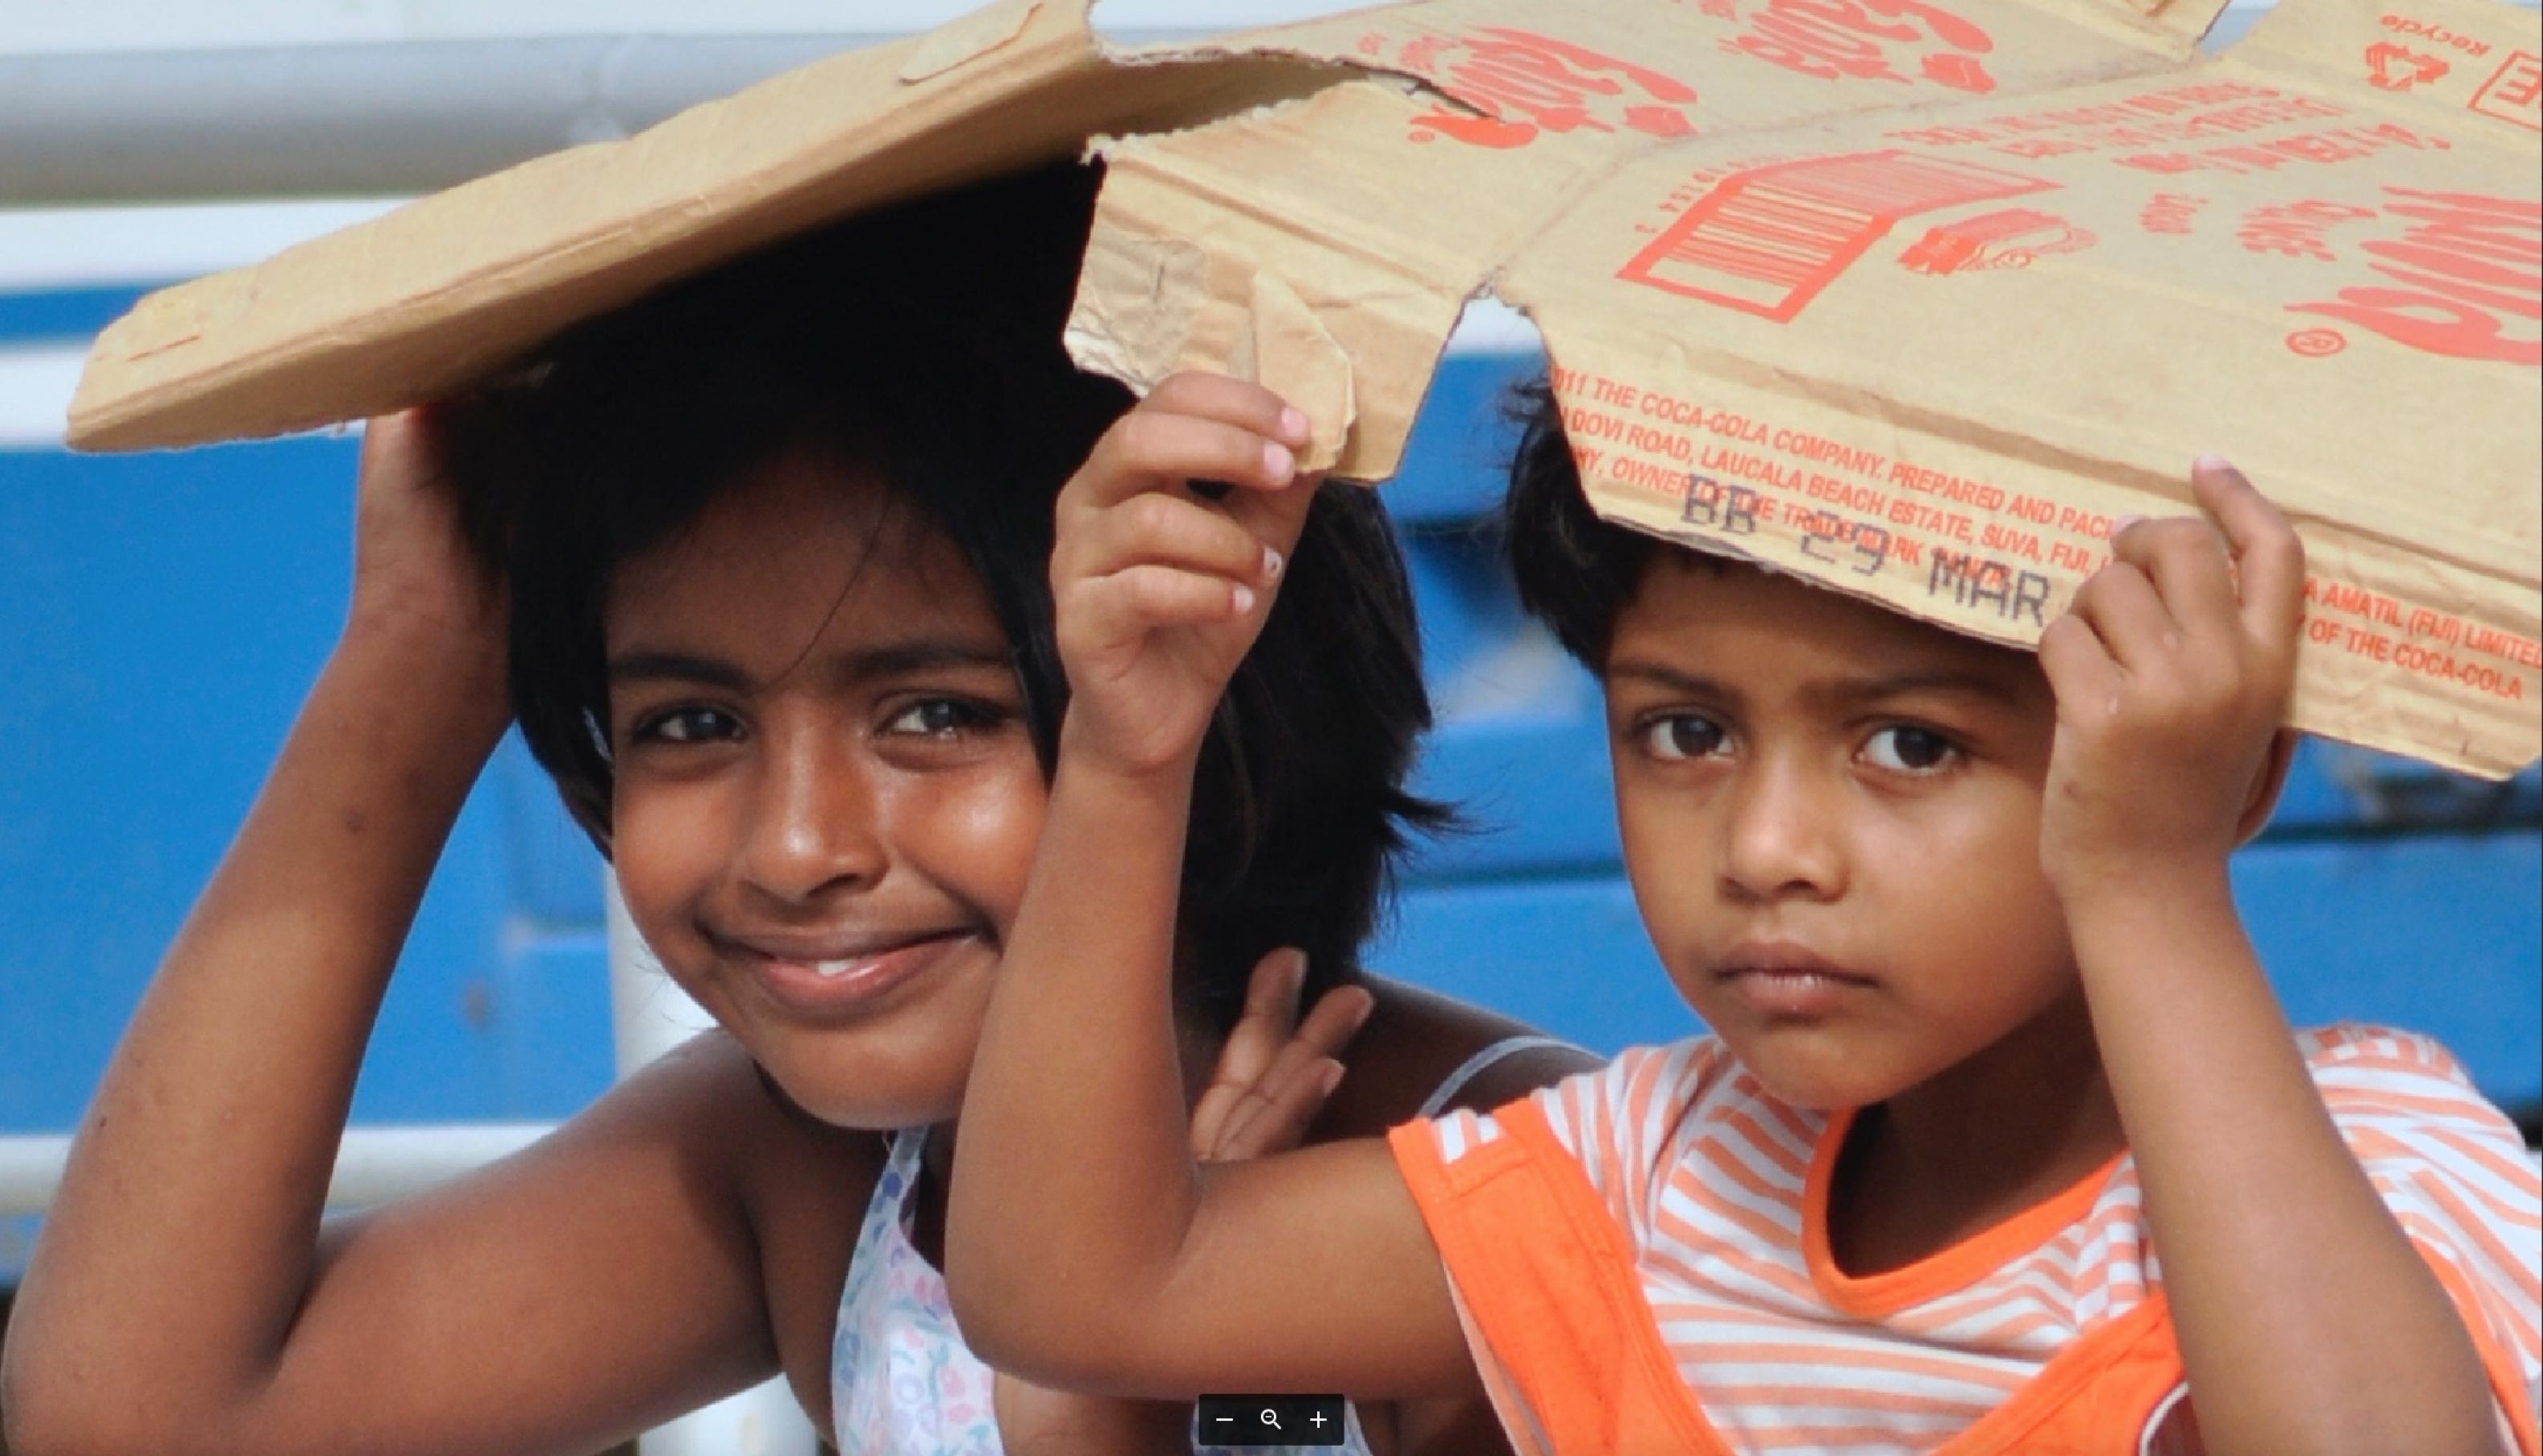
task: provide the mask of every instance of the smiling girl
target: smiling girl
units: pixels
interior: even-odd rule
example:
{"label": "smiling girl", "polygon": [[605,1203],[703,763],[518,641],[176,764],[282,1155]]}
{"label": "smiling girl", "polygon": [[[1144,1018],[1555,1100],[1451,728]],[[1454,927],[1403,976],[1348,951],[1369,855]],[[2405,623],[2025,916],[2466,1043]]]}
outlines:
{"label": "smiling girl", "polygon": [[[1071,167],[912,205],[751,258],[581,328],[465,401],[372,423],[364,448],[349,619],[253,811],[154,981],[97,1096],[23,1289],[5,1367],[11,1445],[22,1452],[475,1453],[590,1451],[777,1371],[845,1452],[1188,1451],[1190,1409],[1070,1398],[992,1377],[956,1331],[936,1265],[964,1079],[1040,833],[1063,703],[1046,579],[1053,495],[1127,399],[1070,368],[1057,343],[1092,199],[1091,178]],[[1355,971],[1393,857],[1439,813],[1401,788],[1426,715],[1403,563],[1371,499],[1337,490],[1311,512],[1267,648],[1213,721],[1184,889],[1175,1031],[1194,1156],[1220,1160],[1382,1127],[1447,1102],[1487,1107],[1587,1061],[1489,1015]],[[610,859],[645,941],[720,1025],[521,1154],[425,1195],[322,1224],[325,1188],[364,1046],[408,923],[460,804],[513,714],[577,819]],[[1359,1412],[1372,1448],[1469,1450],[1489,1412],[1459,1398]]]}

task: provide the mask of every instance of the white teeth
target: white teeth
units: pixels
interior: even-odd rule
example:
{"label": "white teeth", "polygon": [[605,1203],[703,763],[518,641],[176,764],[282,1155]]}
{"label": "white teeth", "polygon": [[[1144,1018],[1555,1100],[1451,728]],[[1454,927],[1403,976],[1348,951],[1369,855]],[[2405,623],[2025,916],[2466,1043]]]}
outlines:
{"label": "white teeth", "polygon": [[811,966],[822,977],[835,977],[845,973],[863,962],[861,958],[814,961]]}

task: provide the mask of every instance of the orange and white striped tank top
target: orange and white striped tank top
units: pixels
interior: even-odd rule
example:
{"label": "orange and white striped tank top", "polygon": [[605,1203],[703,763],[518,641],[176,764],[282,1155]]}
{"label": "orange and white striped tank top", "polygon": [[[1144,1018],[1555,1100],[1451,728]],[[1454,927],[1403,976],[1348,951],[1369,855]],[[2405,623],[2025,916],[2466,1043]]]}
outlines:
{"label": "orange and white striped tank top", "polygon": [[[1395,1156],[1440,1249],[1484,1378],[1520,1452],[1761,1453],[2196,1452],[2198,1444],[2131,1163],[2124,1155],[2068,1189],[1959,1246],[1899,1270],[1849,1278],[1830,1258],[1825,1223],[1829,1179],[1850,1118],[1780,1105],[1712,1037],[1638,1050],[1485,1116],[1465,1111],[1396,1129]],[[2302,1035],[2303,1051],[2327,1106],[2387,1202],[2453,1295],[2483,1354],[2504,1421],[2524,1456],[2538,1456],[2535,1410],[2543,1353],[2543,1194],[2519,1136],[2434,1042],[2388,1029],[2344,1025]]]}

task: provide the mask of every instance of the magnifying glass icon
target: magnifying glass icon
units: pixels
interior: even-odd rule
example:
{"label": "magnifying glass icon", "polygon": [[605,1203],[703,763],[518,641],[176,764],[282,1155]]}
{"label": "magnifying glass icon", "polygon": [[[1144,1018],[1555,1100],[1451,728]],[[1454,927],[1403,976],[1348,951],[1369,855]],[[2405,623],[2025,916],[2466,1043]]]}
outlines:
{"label": "magnifying glass icon", "polygon": [[1280,1430],[1277,1412],[1267,1407],[1260,1414],[1260,1418],[1264,1425],[1275,1431]]}

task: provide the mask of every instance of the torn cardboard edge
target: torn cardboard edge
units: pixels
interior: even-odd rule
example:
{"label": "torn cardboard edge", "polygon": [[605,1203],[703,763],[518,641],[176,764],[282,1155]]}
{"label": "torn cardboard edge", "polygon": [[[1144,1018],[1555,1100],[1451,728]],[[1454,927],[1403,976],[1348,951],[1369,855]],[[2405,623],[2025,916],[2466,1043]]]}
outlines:
{"label": "torn cardboard edge", "polygon": [[920,38],[906,62],[897,70],[897,79],[907,85],[930,80],[1014,41],[1027,28],[1040,8],[1041,0],[996,0]]}
{"label": "torn cardboard edge", "polygon": [[[161,291],[100,337],[71,408],[67,436],[77,450],[130,450],[280,434],[419,404],[504,363],[566,327],[686,274],[821,221],[941,185],[1054,159],[1092,137],[1130,126],[1149,136],[1217,123],[1263,102],[1297,98],[1357,73],[1427,90],[1442,108],[1472,113],[1474,104],[1413,68],[1282,42],[1298,31],[1387,13],[1386,6],[1196,43],[1127,48],[1105,41],[1089,24],[1094,0],[995,0],[934,32],[816,62],[678,115],[632,138],[563,151],[417,202],[373,222],[286,251],[264,264]],[[1084,124],[1051,126],[1031,102],[1096,76],[1136,91],[1141,74],[1191,73],[1187,97],[1208,96],[1213,72],[1262,64],[1267,55],[1285,57],[1319,78],[1258,96],[1234,95],[1185,114],[1138,98],[1084,110]],[[960,118],[976,138],[1006,121],[1024,128],[966,168],[929,171],[923,181],[889,175],[891,156]],[[646,171],[687,151],[717,156],[719,134],[763,132],[784,144],[683,187],[632,187]],[[784,114],[807,100],[857,94],[881,104],[799,123]],[[412,269],[409,280],[343,289],[375,267],[381,254]],[[2113,17],[2136,11],[2103,0]],[[506,309],[530,297],[549,307]]]}
{"label": "torn cardboard edge", "polygon": [[1109,126],[1172,131],[1349,80],[1353,73],[1326,63],[1245,57],[1199,66],[1154,55],[1131,65],[1086,24],[1091,0],[998,0],[934,32],[826,58],[688,111],[628,139],[571,148],[408,204],[374,220],[288,249],[264,263],[162,289],[99,335],[70,409],[67,437],[75,450],[132,450],[284,434],[424,403],[505,365],[565,329],[721,262],[834,219],[941,188],[1067,157]]}
{"label": "torn cardboard edge", "polygon": [[[1530,316],[1545,333],[1558,395],[1569,411],[1610,407],[1656,379],[1653,360],[1672,359],[1665,413],[1686,411],[1701,397],[1715,433],[1763,421],[1841,434],[1919,438],[1916,448],[1846,446],[1843,451],[1898,465],[1910,492],[1932,493],[1940,503],[1900,500],[1884,528],[1874,551],[1872,522],[1775,496],[1800,473],[1750,454],[1717,452],[1682,430],[1630,463],[1638,468],[1622,481],[1592,475],[1597,458],[1629,455],[1574,430],[1594,503],[1612,520],[1682,543],[1747,557],[1985,640],[2028,646],[2106,553],[2109,522],[2119,515],[2187,513],[2189,460],[2223,443],[2296,515],[2313,549],[2307,647],[2292,717],[2298,727],[2490,776],[2511,772],[2537,757],[2537,594],[2534,587],[2536,513],[2529,490],[2534,468],[2529,379],[2517,411],[2503,410],[2499,374],[2484,376],[2460,412],[2430,366],[2385,357],[2390,380],[2435,396],[2429,408],[2462,415],[2456,440],[2483,435],[2482,420],[2507,424],[2488,451],[2469,446],[2368,468],[2348,459],[2306,462],[2274,446],[2268,429],[2173,428],[2146,410],[2126,429],[2101,429],[2070,409],[2063,421],[1995,408],[1998,400],[2019,401],[2026,382],[2010,380],[1996,397],[1864,387],[1860,376],[1784,350],[1788,339],[1758,338],[1756,329],[1714,350],[1697,350],[1668,338],[1645,336],[1615,346],[1633,363],[1587,367],[1591,352],[1572,339],[1582,325],[1647,312],[1608,280],[1615,261],[1556,268],[1566,287],[1549,292],[1544,268],[1531,269],[1526,255],[1551,234],[1586,226],[1574,209],[1669,144],[1621,137],[1605,149],[1600,176],[1567,185],[1536,226],[1464,267],[1369,268],[1367,262],[1420,230],[1302,206],[1286,235],[1255,225],[1266,209],[1252,194],[1258,177],[1284,175],[1260,138],[1232,138],[1225,124],[1188,137],[1126,139],[1101,148],[1115,170],[1099,209],[1097,251],[1117,236],[1151,246],[1180,237],[1231,258],[1277,259],[1285,276],[1324,283],[1331,332],[1361,364],[1362,412],[1340,472],[1357,478],[1389,473],[1403,436],[1388,429],[1411,414],[1383,396],[1372,409],[1367,394],[1389,388],[1385,371],[1368,366],[1372,355],[1431,358],[1474,279]],[[2245,133],[2293,149],[2274,153],[2240,147],[2268,167],[2334,162],[2386,145],[2456,147],[2455,162],[2495,150],[2531,157],[2530,123],[2483,107],[2535,64],[2533,47],[2518,45],[2513,29],[2533,19],[2485,7],[2420,6],[2420,21],[2357,5],[2289,3],[2226,57],[2197,61],[2185,44],[2169,55],[2138,54],[2080,81],[2009,93],[1980,104],[1962,97],[1915,113],[1816,112],[1797,122],[1763,126],[1737,144],[1783,142],[1790,155],[1734,162],[1727,158],[1705,175],[1715,199],[1772,176],[1785,164],[1856,149],[1847,166],[1861,176],[1812,180],[1805,190],[1766,188],[1784,209],[1834,207],[1849,188],[1874,188],[1910,197],[1933,215],[1902,226],[1899,242],[1936,223],[1900,260],[1938,276],[1992,267],[2029,268],[2032,258],[2018,248],[2044,247],[2048,256],[2092,248],[2095,234],[2019,200],[2053,184],[2017,175],[2024,169],[1947,160],[1930,166],[1903,160],[1910,150],[1866,151],[1856,136],[1872,124],[1947,133],[1971,127],[1989,112],[2015,115],[2135,87],[2257,98],[2237,114],[2216,115],[2226,143]],[[2460,185],[2438,168],[2428,199],[2402,189],[2386,222],[2407,235],[2390,243],[2367,240],[2368,261],[2406,259],[2430,268],[2425,234],[2470,238],[2451,264],[2455,293],[2409,305],[2438,315],[2464,297],[2487,299],[2500,287],[2534,288],[2531,270],[2534,203],[2517,203],[2512,216],[2479,200],[2456,205],[2442,189]],[[2436,104],[2373,94],[2338,69],[2337,45],[2367,42],[2370,55],[2393,35],[2453,37],[2447,43],[2483,62],[2481,72]],[[1724,244],[1705,263],[1662,255],[1675,238],[1701,235],[1654,225],[1657,238],[1617,276],[1645,284],[1786,325],[1837,274],[1793,279],[1809,289],[1781,300],[1709,281],[1702,269],[1723,268]],[[2330,260],[2331,246],[2307,230],[2322,222],[2375,218],[2379,209],[2350,203],[2268,203],[2245,223],[2244,248]],[[2369,511],[2341,482],[2379,470],[2389,476],[2473,478],[2458,499],[2489,499],[2483,510]],[[1176,340],[1151,333],[1129,342],[1138,357],[1125,364],[1118,350],[1086,360],[1145,384],[1184,367],[1228,367],[1231,355],[1197,331]],[[1379,272],[1417,279],[1450,303],[1437,324],[1372,320],[1360,296]],[[2365,300],[2345,306],[2361,331],[2422,348],[2430,331]],[[2052,509],[2061,497],[2090,503],[2073,515],[2081,526],[2019,532],[2000,510]],[[1367,43],[1395,47],[1429,43],[1419,21],[1442,14],[1436,7],[1403,13],[1406,25]],[[1525,124],[1502,116],[1491,145],[1560,147],[1563,136],[1527,136]],[[2474,339],[2466,358],[2517,359],[2532,365],[2533,343],[2485,345]],[[1337,105],[1348,93],[1341,88],[1301,102],[1293,112],[1259,122],[1270,128],[1291,123],[1299,112]],[[2365,42],[2325,42],[2311,32],[2333,22],[2367,27]],[[2307,118],[2351,115],[2350,133],[2305,133]],[[1689,353],[1740,356],[1709,377],[1688,363]],[[1252,169],[1209,170],[1202,148],[1249,159]],[[2325,331],[2297,329],[2285,344],[2301,357]],[[1607,415],[1617,435],[1670,433]],[[2498,491],[2503,465],[2526,494],[2520,501]],[[1361,286],[1335,287],[1322,275],[1329,268],[1354,274]],[[1687,318],[1692,329],[1745,323],[1735,316]],[[2246,394],[2252,418],[2273,413],[2269,396]],[[2145,226],[2190,232],[2179,220],[2155,211]],[[2537,306],[2510,293],[2503,306],[2531,319]],[[2477,210],[2491,206],[2487,216],[2443,218],[2429,209]],[[2463,111],[2510,122],[2485,132]],[[1998,208],[1968,225],[1951,221],[1991,203]],[[2440,121],[2460,143],[2414,129]],[[1829,497],[1840,501],[1879,494],[1839,487]],[[1578,112],[1545,131],[1558,132],[1584,124]],[[1103,286],[1091,268],[1080,309]],[[1768,235],[1751,232],[1741,246],[1763,252]],[[2525,273],[2496,262],[2504,256],[2528,260]],[[1611,109],[1585,123],[1599,129],[1618,118]],[[1878,247],[1896,218],[1863,238]],[[1730,464],[1718,481],[1702,469],[1720,460]],[[2059,276],[2053,261],[2037,272],[2043,280]],[[1857,353],[1882,351],[1881,342],[1866,340]],[[1815,495],[1832,482],[1814,477],[1807,488]],[[2250,450],[2231,448],[2247,435],[2258,441]],[[1918,546],[1942,548],[1917,558],[1906,554]],[[1639,295],[1651,312],[1666,300]],[[1734,479],[1738,468],[1751,471],[1749,485]],[[2521,82],[2524,102],[2530,111],[2533,88]],[[2340,297],[2371,300],[2372,288]],[[1603,299],[1572,294],[1610,289]],[[2194,105],[2168,92],[2155,99]],[[2208,341],[2183,345],[2196,354]],[[1814,449],[1831,441],[1811,433]]]}
{"label": "torn cardboard edge", "polygon": [[[1347,63],[1361,70],[1364,82],[1398,91],[1444,132],[1455,132],[1457,117],[1482,122],[1475,135],[1508,124],[1497,118],[1509,100],[1462,71],[1441,72],[1411,57],[1456,32],[1449,7],[1419,8],[1415,5],[1375,6],[1197,42],[1143,48],[1115,58],[1171,65],[1276,52],[1309,63]],[[1367,362],[1375,339],[1365,332],[1338,342],[1362,359],[1360,389],[1379,398],[1365,438],[1347,428],[1339,454],[1319,440],[1318,459],[1347,479],[1374,482],[1393,475],[1420,401],[1466,301],[1492,288],[1503,260],[1478,260],[1463,269],[1391,258],[1389,245],[1410,241],[1401,231],[1390,237],[1356,236],[1349,241],[1354,263],[1392,261],[1399,267],[1361,268],[1360,291],[1407,289],[1435,295],[1440,304],[1397,323],[1410,337],[1388,340],[1379,354],[1400,365],[1421,364],[1408,389],[1387,390]],[[2121,38],[2133,49],[2131,68],[2150,73],[2189,61],[2228,0],[2089,0],[2059,13],[2068,22]],[[1068,334],[1081,365],[1111,374],[1142,394],[1177,369],[1198,367],[1245,372],[1206,328],[1192,333],[1177,349],[1159,345],[1166,332],[1152,320],[1131,329],[1132,341],[1097,342],[1106,330],[1122,326],[1117,306],[1102,323],[1076,321]],[[1112,169],[1091,254],[1114,246],[1107,231],[1121,225],[1122,172],[1190,139],[1205,145],[1208,133],[1255,123],[1276,123],[1281,114],[1317,103],[1322,94],[1286,99],[1254,115],[1218,116],[1187,129],[1092,137],[1086,151]],[[1591,121],[1605,136],[1606,174],[1630,158],[1662,150],[1678,135],[1664,130],[1639,136]],[[1401,22],[1421,37],[1393,52],[1376,48],[1364,35],[1355,46],[1336,40],[1381,21]],[[1568,178],[1565,198],[1545,208],[1538,233],[1562,227],[1568,199],[1599,186],[1603,173]],[[1640,71],[1542,36],[1496,30],[1549,47],[1547,54]],[[1821,121],[1857,111],[1906,115],[1950,105],[1929,101],[1902,108],[1859,101],[1812,117]],[[1353,290],[1328,288],[1313,307],[1328,315],[1354,311]],[[1195,270],[1224,296],[1243,291],[1241,272]],[[1229,211],[1252,211],[1233,190],[1221,190],[1212,200]],[[1196,191],[1206,184],[1180,174],[1160,187]],[[1121,242],[1132,249],[1157,246],[1155,239]],[[1175,315],[1190,320],[1194,310],[1177,307]]]}
{"label": "torn cardboard edge", "polygon": [[[158,294],[102,338],[73,413],[76,444],[120,448],[284,431],[428,399],[659,284],[848,212],[1092,147],[1111,167],[1068,343],[1088,364],[1143,385],[1187,366],[1249,372],[1301,399],[1320,423],[1310,460],[1356,479],[1390,475],[1456,319],[1486,286],[1544,329],[1593,498],[1610,517],[1695,545],[1734,550],[1964,632],[2022,643],[2091,566],[2113,513],[2181,510],[2184,461],[2223,444],[2307,523],[2328,638],[2308,646],[2296,720],[2334,735],[2496,774],[2537,756],[2535,506],[2495,489],[2500,461],[2534,467],[2530,399],[2507,411],[2499,378],[2392,351],[2446,321],[2321,288],[2338,326],[2297,329],[2313,362],[2210,367],[2255,341],[2229,309],[2184,314],[2170,351],[2042,332],[2038,318],[2157,319],[2251,284],[2168,273],[2148,236],[2215,237],[2251,200],[2196,169],[2138,216],[2107,216],[2095,135],[2068,111],[2117,104],[2184,169],[2239,154],[2346,188],[2375,169],[2335,158],[2408,146],[2423,198],[2356,197],[2241,224],[2310,266],[2428,268],[2427,233],[2529,257],[2474,223],[2416,217],[2506,172],[2481,159],[2504,150],[2532,172],[2533,21],[2448,0],[2288,0],[2223,62],[2194,56],[2220,0],[1915,0],[1881,13],[1789,0],[1703,0],[1655,30],[1648,0],[1420,0],[1187,45],[1124,51],[1093,35],[1088,0],[1002,0],[930,36],[816,62],[622,142],[542,159],[245,270]],[[2397,467],[2373,447],[2334,460],[2257,408],[2218,430],[2196,407],[2268,376],[2341,438],[2369,396],[2320,387],[2369,365],[2419,412],[2465,421],[2412,459],[2416,474],[2470,480],[2410,510],[2389,510],[2377,488]],[[2527,272],[2455,250],[2447,307],[2501,293],[2529,319]],[[1957,337],[1997,331],[2041,356],[2019,371],[1971,357]],[[2446,67],[2355,72],[2411,45],[2447,49]],[[1812,443],[1807,456],[1725,433],[1763,420]],[[2443,648],[2446,678],[2398,661]]]}

